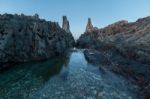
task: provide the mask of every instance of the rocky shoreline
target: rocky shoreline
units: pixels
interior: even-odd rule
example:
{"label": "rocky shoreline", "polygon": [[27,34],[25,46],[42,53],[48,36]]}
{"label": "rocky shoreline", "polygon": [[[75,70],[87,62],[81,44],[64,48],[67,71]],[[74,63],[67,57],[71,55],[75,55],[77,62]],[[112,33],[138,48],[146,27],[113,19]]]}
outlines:
{"label": "rocky shoreline", "polygon": [[93,26],[90,18],[89,17],[87,25],[84,35],[83,33],[77,41],[76,46],[79,48],[88,49],[84,51],[85,57],[89,62],[90,63],[95,64],[99,64],[99,67],[101,70],[104,69],[111,71],[120,75],[122,75],[131,81],[135,84],[139,86],[139,95],[141,99],[149,99],[150,95],[150,76],[149,78],[150,72],[150,43],[150,38],[149,40],[150,34],[150,26],[149,21],[150,23],[150,17],[144,17],[146,18],[139,19],[135,22],[130,23],[127,21],[120,21],[113,24],[109,25],[105,28],[99,29],[98,28]]}
{"label": "rocky shoreline", "polygon": [[150,17],[146,17],[144,18],[139,19],[135,22],[130,22],[130,23],[127,21],[120,21],[103,28],[99,29],[97,27],[93,27],[93,25],[91,25],[91,20],[88,20],[88,22],[86,30],[85,30],[86,32],[80,36],[80,37],[77,41],[77,47],[82,48],[87,48],[99,50],[108,50],[113,48],[114,49],[119,51],[117,52],[121,54],[125,57],[133,60],[138,61],[144,64],[149,64],[150,66],[150,38],[149,40],[150,34],[150,26],[149,21],[150,23]]}
{"label": "rocky shoreline", "polygon": [[33,16],[27,16],[23,14],[19,15],[15,14],[16,15],[8,14],[2,14],[4,15],[0,15],[0,64],[0,68],[9,66],[13,63],[19,63],[33,61],[38,61],[47,59],[64,54],[68,50],[74,46],[75,42],[73,37],[70,31],[69,25],[69,21],[68,21],[66,16],[63,17],[63,22],[62,29],[57,22],[53,22],[44,20],[39,18],[38,13]]}
{"label": "rocky shoreline", "polygon": [[50,59],[59,56],[65,56],[68,51],[75,46],[81,49],[85,49],[84,54],[86,59],[89,63],[94,64],[102,71],[111,71],[119,75],[123,76],[132,82],[136,85],[138,85],[139,95],[141,99],[149,99],[150,95],[150,46],[150,17],[139,19],[135,22],[130,23],[124,20],[117,22],[106,27],[101,29],[93,26],[90,17],[88,21],[84,35],[83,33],[75,44],[75,41],[71,33],[70,29],[69,22],[66,16],[63,16],[63,23],[61,28],[57,22],[47,21],[43,19],[40,19],[36,13],[34,16],[27,16],[23,14],[19,15],[15,14],[16,15],[8,14],[0,15],[0,71],[12,67],[16,64],[21,63],[35,61],[40,61]]}
{"label": "rocky shoreline", "polygon": [[[121,59],[119,60],[114,59],[110,60],[110,57],[106,56],[106,51],[105,53],[96,51],[97,50],[90,50],[86,49],[84,52],[85,57],[88,61],[89,63],[98,65],[100,70],[111,71],[119,75],[121,75],[128,79],[133,83],[134,83],[134,84],[139,86],[138,91],[139,89],[140,98],[143,99],[148,99],[150,94],[150,89],[149,82],[150,84],[149,80],[150,82],[149,73],[149,69],[147,69],[147,66],[149,65],[144,65],[144,64],[137,63],[134,61],[129,60],[121,58],[121,56],[117,55],[112,57],[118,57]],[[142,68],[140,67],[139,66],[143,66]],[[136,65],[138,64],[138,66]]]}

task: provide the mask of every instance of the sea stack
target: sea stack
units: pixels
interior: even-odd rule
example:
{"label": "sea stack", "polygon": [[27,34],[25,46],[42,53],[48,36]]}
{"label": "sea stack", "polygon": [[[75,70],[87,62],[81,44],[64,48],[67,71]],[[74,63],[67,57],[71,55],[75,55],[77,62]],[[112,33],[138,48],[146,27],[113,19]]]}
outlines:
{"label": "sea stack", "polygon": [[70,28],[69,21],[68,21],[66,16],[63,16],[63,18],[62,29],[66,31],[68,33],[70,33]]}
{"label": "sea stack", "polygon": [[88,21],[85,32],[87,33],[91,33],[93,30],[93,26],[91,20],[91,18],[88,18]]}

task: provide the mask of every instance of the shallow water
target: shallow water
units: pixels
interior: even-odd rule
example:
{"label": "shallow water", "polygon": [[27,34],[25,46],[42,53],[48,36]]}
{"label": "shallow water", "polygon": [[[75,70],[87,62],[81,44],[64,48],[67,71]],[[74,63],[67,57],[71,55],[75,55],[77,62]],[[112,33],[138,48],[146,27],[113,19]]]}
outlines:
{"label": "shallow water", "polygon": [[103,70],[99,70],[98,67],[88,63],[85,58],[83,53],[82,50],[75,50],[77,51],[72,51],[69,56],[69,59],[63,58],[59,58],[42,62],[33,62],[15,66],[14,68],[0,74],[0,97],[5,99],[5,98],[12,99],[137,99],[135,88],[136,86],[131,84],[129,81],[121,76],[115,74],[109,71]]}

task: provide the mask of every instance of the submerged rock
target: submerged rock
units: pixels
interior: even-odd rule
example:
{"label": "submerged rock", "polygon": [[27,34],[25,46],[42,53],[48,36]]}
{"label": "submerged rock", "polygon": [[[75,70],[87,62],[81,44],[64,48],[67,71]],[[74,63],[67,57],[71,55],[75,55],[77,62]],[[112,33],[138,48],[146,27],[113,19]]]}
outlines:
{"label": "submerged rock", "polygon": [[95,50],[85,50],[84,53],[86,59],[89,63],[96,64],[96,65],[99,64],[109,64],[109,62],[107,58],[103,55],[104,54],[100,52]]}
{"label": "submerged rock", "polygon": [[71,33],[68,34],[67,31],[63,30],[58,24],[59,23],[47,21],[38,18],[40,17],[36,14],[33,16],[25,16],[24,14],[20,15],[14,14],[16,15],[7,14],[3,14],[5,15],[0,15],[0,63],[11,63],[15,62],[16,63],[21,62],[25,62],[35,60],[41,60],[53,57],[54,56],[60,55],[64,53],[65,51],[74,46],[74,41],[73,37]]}

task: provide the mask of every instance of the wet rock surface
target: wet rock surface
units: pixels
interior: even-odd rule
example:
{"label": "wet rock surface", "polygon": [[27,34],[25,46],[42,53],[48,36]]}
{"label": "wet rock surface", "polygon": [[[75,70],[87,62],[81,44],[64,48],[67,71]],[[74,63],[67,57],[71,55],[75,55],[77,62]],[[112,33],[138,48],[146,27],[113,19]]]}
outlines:
{"label": "wet rock surface", "polygon": [[[70,48],[74,46],[74,39],[71,33],[69,31],[69,33],[64,30],[60,27],[58,23],[54,22],[47,21],[43,19],[40,19],[38,15],[36,14],[33,16],[26,16],[23,14],[19,15],[15,14],[16,15],[7,14],[3,14],[5,15],[0,15],[0,64],[1,64],[0,68],[2,68],[2,64],[12,63],[25,62],[36,60],[42,60],[50,58],[54,56],[56,56],[60,55],[64,53]],[[6,66],[8,65],[4,65],[4,67]],[[68,20],[67,23],[69,23]]]}
{"label": "wet rock surface", "polygon": [[104,54],[98,51],[94,50],[86,50],[88,49],[84,50],[84,54],[86,59],[89,63],[95,64],[99,65],[97,64],[102,64],[107,65],[105,64],[110,64],[109,59],[108,61],[107,57],[104,56]]}
{"label": "wet rock surface", "polygon": [[150,76],[149,78],[150,72],[149,72],[150,70],[149,65],[143,64],[142,64],[139,62],[127,59],[120,55],[116,52],[111,52],[113,51],[107,52],[109,51],[101,52],[103,51],[99,52],[94,50],[86,50],[85,49],[84,54],[88,62],[92,64],[97,64],[98,67],[100,71],[108,70],[114,72],[116,74],[121,75],[128,79],[129,80],[133,83],[137,85],[138,87],[139,98],[142,99],[148,99],[150,94],[149,87]]}

